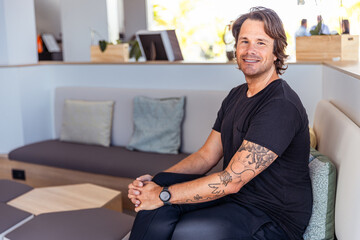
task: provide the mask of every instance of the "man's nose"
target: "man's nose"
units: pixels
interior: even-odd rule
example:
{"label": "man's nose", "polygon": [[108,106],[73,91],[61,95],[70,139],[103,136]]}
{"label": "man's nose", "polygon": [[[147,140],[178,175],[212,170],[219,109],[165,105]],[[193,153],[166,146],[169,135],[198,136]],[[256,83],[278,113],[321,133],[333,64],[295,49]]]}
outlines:
{"label": "man's nose", "polygon": [[256,52],[256,45],[253,43],[249,43],[248,46],[247,50],[248,54],[255,54]]}

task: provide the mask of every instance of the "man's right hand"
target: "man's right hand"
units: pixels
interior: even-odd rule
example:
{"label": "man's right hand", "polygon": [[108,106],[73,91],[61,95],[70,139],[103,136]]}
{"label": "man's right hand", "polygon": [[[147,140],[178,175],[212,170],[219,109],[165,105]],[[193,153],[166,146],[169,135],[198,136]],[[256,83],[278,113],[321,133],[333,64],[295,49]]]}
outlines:
{"label": "man's right hand", "polygon": [[137,178],[131,183],[128,186],[128,197],[137,208],[141,203],[138,199],[137,196],[141,194],[141,189],[144,185],[144,182],[152,180],[153,176],[146,174],[147,175],[143,175]]}

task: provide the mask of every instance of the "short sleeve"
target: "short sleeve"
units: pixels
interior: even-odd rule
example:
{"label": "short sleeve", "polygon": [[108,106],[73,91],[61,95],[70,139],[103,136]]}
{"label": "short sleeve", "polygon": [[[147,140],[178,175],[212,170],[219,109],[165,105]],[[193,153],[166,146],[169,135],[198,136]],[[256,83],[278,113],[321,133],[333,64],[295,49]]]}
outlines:
{"label": "short sleeve", "polygon": [[212,129],[218,132],[221,132],[221,127],[222,123],[225,113],[225,111],[228,106],[229,102],[233,95],[235,90],[239,88],[233,88],[227,96],[226,96],[221,105],[221,107],[218,112],[217,115],[217,117]]}
{"label": "short sleeve", "polygon": [[221,132],[221,126],[224,114],[224,100],[222,104],[222,105],[217,114],[217,117],[213,126],[213,130],[218,131],[216,132]]}
{"label": "short sleeve", "polygon": [[279,156],[281,156],[287,148],[291,142],[301,125],[301,117],[296,107],[288,101],[277,99],[279,100],[274,100],[263,106],[252,118],[248,130],[244,139],[250,141],[267,148],[275,153]]}

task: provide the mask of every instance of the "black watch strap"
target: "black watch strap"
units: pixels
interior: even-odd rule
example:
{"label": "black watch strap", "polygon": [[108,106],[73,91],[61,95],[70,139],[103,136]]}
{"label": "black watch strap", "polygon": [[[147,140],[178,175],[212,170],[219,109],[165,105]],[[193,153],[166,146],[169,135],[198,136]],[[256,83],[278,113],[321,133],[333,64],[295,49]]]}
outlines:
{"label": "black watch strap", "polygon": [[171,194],[167,186],[165,186],[161,192],[159,196],[160,200],[163,201],[164,205],[172,205],[171,202],[170,204]]}

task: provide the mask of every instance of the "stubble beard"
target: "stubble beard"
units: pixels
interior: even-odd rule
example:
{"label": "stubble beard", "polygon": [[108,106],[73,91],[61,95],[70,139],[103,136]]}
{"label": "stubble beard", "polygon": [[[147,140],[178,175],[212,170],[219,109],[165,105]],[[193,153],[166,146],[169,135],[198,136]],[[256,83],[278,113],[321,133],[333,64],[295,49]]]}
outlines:
{"label": "stubble beard", "polygon": [[[241,64],[242,60],[237,59],[238,68],[242,71],[245,77],[245,79],[256,79],[262,76],[266,77],[268,75],[267,73],[273,69],[274,65],[274,63],[272,63],[271,65],[263,64],[259,65],[261,66],[244,66]],[[263,59],[259,59],[260,61]]]}

